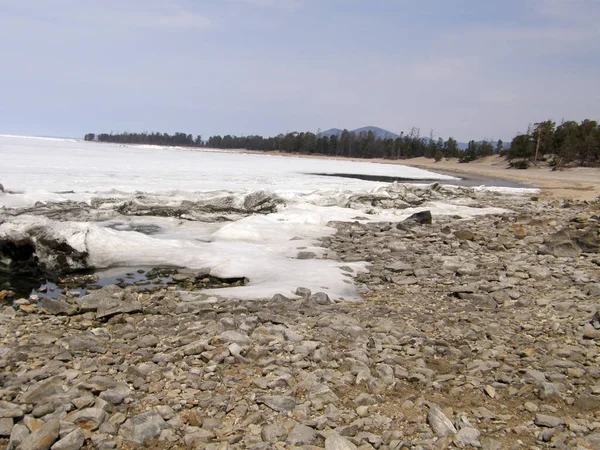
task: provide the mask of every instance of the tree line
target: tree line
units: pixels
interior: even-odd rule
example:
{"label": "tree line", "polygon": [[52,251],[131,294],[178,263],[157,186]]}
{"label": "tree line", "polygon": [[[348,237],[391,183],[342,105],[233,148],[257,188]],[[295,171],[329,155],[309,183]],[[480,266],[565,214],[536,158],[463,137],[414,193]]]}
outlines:
{"label": "tree line", "polygon": [[97,135],[93,133],[86,134],[84,138],[87,141],[94,141],[114,143],[131,144],[161,145],[164,146],[202,146],[202,137],[199,135],[194,138],[191,134],[177,132],[172,135],[165,133],[159,133],[155,132],[149,133],[145,132],[139,133],[133,133],[125,132],[115,134],[102,133]]}
{"label": "tree line", "polygon": [[457,141],[451,137],[446,140],[420,136],[419,129],[413,128],[409,134],[402,133],[399,137],[382,139],[377,138],[373,131],[363,132],[356,134],[343,129],[342,135],[320,136],[310,132],[294,132],[266,138],[254,135],[248,136],[211,136],[205,146],[213,148],[238,149],[270,151],[280,151],[290,153],[315,154],[340,157],[363,158],[403,159],[422,157],[441,159],[445,157],[456,157],[471,160],[483,156],[490,155],[504,147],[502,141],[498,141],[495,145],[486,141],[479,142],[471,141],[466,150],[460,148]]}
{"label": "tree line", "polygon": [[537,123],[529,127],[526,133],[517,135],[513,140],[507,155],[508,159],[520,159],[534,162],[547,160],[552,165],[559,166],[574,163],[583,166],[598,166],[600,162],[600,127],[597,121],[587,119],[579,123],[572,121],[563,121],[558,127],[554,121],[549,120]]}
{"label": "tree line", "polygon": [[600,129],[598,122],[587,119],[579,123],[572,121],[564,121],[558,126],[551,120],[540,122],[528,127],[528,131],[515,137],[506,149],[502,140],[493,142],[485,140],[481,141],[470,140],[466,148],[460,148],[458,142],[452,137],[434,139],[432,132],[429,137],[421,137],[419,128],[414,128],[407,134],[401,133],[400,137],[380,139],[371,131],[358,134],[345,130],[339,135],[326,136],[309,132],[292,132],[271,137],[264,137],[259,135],[239,136],[232,135],[212,136],[205,142],[200,135],[195,137],[190,134],[182,133],[119,133],[85,134],[85,140],[115,143],[203,147],[227,149],[243,149],[251,151],[279,151],[283,152],[357,158],[405,159],[417,157],[435,158],[437,160],[454,157],[463,163],[494,154],[499,154],[528,166],[528,162],[547,161],[552,165],[562,165],[573,163],[580,165],[596,166],[600,164]]}

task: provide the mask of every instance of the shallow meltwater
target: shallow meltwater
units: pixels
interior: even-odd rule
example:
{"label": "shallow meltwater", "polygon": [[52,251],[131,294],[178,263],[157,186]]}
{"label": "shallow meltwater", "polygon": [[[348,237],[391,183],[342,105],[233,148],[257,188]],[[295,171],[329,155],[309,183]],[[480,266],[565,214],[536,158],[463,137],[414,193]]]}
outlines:
{"label": "shallow meltwater", "polygon": [[175,290],[195,291],[205,289],[231,288],[247,284],[249,280],[245,277],[227,278],[221,278],[210,275],[207,270],[187,270],[171,268],[120,268],[114,268],[109,271],[102,271],[90,273],[82,273],[66,275],[52,279],[23,275],[0,273],[0,301],[4,304],[12,305],[17,300],[23,298],[37,300],[44,298],[57,299],[62,295],[78,297],[86,295],[89,291],[96,290],[109,285],[116,285],[122,288],[134,286],[137,290],[144,291],[168,288]]}

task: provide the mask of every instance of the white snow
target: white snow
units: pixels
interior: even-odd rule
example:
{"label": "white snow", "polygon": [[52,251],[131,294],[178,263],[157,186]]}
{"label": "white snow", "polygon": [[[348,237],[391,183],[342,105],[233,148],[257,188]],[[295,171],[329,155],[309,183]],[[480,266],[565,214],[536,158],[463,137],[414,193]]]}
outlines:
{"label": "white snow", "polygon": [[[86,222],[58,221],[39,216],[23,215],[11,218],[0,225],[0,236],[23,237],[41,229],[50,236],[62,238],[76,249],[88,252],[90,263],[97,268],[154,266],[178,266],[192,268],[210,268],[213,275],[224,277],[249,277],[248,286],[215,290],[214,294],[246,299],[269,297],[278,292],[290,296],[299,285],[327,293],[334,298],[354,299],[358,297],[356,287],[339,266],[349,266],[356,272],[366,269],[367,263],[347,263],[326,259],[295,259],[298,251],[313,251],[319,258],[327,251],[318,246],[317,239],[335,232],[327,223],[333,220],[356,220],[357,216],[369,220],[401,221],[415,212],[430,209],[435,217],[442,215],[459,215],[464,218],[505,211],[498,208],[473,208],[466,202],[455,204],[436,202],[417,208],[398,210],[384,209],[370,215],[355,209],[340,207],[352,193],[373,190],[385,184],[353,179],[310,175],[316,173],[357,173],[411,178],[446,179],[451,178],[399,165],[198,151],[171,148],[112,145],[71,140],[26,138],[0,136],[0,181],[9,192],[0,195],[0,208],[16,208],[32,205],[36,202],[89,201],[93,198],[130,199],[143,192],[144,200],[156,205],[177,204],[183,200],[199,200],[223,195],[225,190],[240,194],[261,189],[275,192],[287,201],[287,206],[271,214],[250,216],[233,222],[206,223],[175,218],[122,216],[108,221],[90,223]],[[151,236],[131,230],[138,225],[155,225],[160,229]]]}

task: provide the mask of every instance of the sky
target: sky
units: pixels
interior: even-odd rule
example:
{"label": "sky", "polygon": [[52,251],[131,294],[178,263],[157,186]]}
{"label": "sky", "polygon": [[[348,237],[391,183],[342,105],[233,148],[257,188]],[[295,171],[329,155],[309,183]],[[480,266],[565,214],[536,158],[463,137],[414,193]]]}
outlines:
{"label": "sky", "polygon": [[288,132],[378,126],[397,133],[418,127],[422,135],[458,139],[511,139],[531,123],[547,120],[600,120],[600,0],[106,0],[0,0],[0,133],[42,136],[81,137],[86,133],[135,131],[186,132],[206,138],[213,134],[272,135]]}

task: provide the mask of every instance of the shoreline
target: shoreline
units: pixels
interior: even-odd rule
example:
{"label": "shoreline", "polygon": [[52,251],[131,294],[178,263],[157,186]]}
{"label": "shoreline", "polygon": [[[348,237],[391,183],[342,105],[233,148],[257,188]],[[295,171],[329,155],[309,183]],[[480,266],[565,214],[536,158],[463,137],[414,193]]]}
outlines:
{"label": "shoreline", "polygon": [[[276,151],[256,151],[241,149],[213,149],[226,152],[304,158],[352,161],[396,165],[418,168],[443,175],[458,176],[467,182],[464,186],[477,186],[477,182],[491,186],[534,188],[540,189],[539,196],[543,198],[561,198],[579,201],[592,201],[600,196],[600,168],[576,167],[554,171],[546,166],[533,166],[526,170],[514,169],[509,169],[507,161],[503,158],[497,155],[486,157],[467,163],[459,163],[456,158],[435,162],[435,160],[422,157],[399,160],[389,160],[378,158],[351,158],[334,156],[301,154]],[[442,184],[454,184],[442,180]]]}

